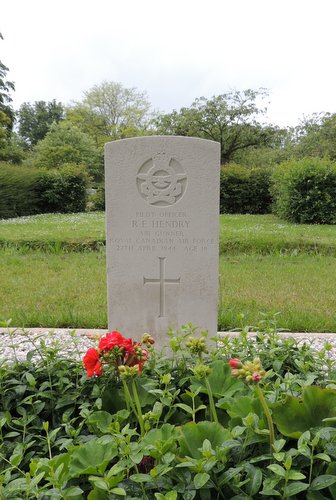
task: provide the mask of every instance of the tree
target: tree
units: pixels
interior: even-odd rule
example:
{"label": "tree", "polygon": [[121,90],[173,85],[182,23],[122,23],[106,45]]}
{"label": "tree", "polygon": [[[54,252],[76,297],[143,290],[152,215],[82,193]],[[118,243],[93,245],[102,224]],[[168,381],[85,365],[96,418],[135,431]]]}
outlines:
{"label": "tree", "polygon": [[260,110],[256,101],[265,99],[268,94],[265,89],[253,90],[249,89],[242,91],[233,91],[210,98],[200,97],[194,101],[190,108],[181,108],[181,110],[159,116],[154,123],[158,133],[188,136],[196,136],[221,142],[221,163],[227,163],[233,160],[237,152],[243,149],[267,145],[271,140],[274,133],[274,127],[262,125],[256,118],[266,112],[266,108]]}
{"label": "tree", "polygon": [[35,145],[46,136],[52,123],[57,123],[64,118],[64,111],[62,103],[58,101],[58,104],[55,99],[49,102],[41,101],[37,101],[33,104],[32,104],[26,102],[21,105],[18,112],[19,134],[26,142],[31,147]]}
{"label": "tree", "polygon": [[297,156],[302,158],[310,156],[321,157],[328,157],[334,161],[336,158],[336,114],[326,113],[315,113],[309,117],[305,117],[301,124],[297,129]]}
{"label": "tree", "polygon": [[135,88],[126,88],[121,83],[104,81],[102,84],[96,86],[84,93],[85,97],[81,103],[76,103],[68,109],[67,118],[81,127],[95,139],[97,145],[101,145],[108,140],[114,140],[137,135],[142,135],[149,121],[149,116],[150,104],[146,92],[139,91]]}
{"label": "tree", "polygon": [[66,164],[71,164],[84,165],[90,175],[99,181],[103,176],[103,166],[102,159],[92,139],[86,134],[76,127],[65,121],[57,123],[53,123],[45,137],[35,147],[29,160],[29,163],[37,167],[52,168],[58,168]]}
{"label": "tree", "polygon": [[264,167],[269,168],[281,163],[295,156],[295,143],[293,134],[294,132],[292,128],[285,128],[273,127],[272,134],[270,134],[269,140],[267,145],[260,145],[257,147],[242,149],[235,154],[235,161],[240,165],[248,167]]}
{"label": "tree", "polygon": [[[7,80],[7,73],[9,70],[0,60],[0,148],[4,148],[6,145],[10,137],[14,122],[14,111],[11,105],[12,99],[9,92],[16,90],[13,82]],[[0,39],[4,40],[1,32],[0,34]]]}

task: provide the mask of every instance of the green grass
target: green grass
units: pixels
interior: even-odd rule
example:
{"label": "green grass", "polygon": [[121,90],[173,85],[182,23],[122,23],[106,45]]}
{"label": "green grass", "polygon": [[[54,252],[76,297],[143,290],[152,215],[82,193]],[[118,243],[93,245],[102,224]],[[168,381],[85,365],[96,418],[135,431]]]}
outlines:
{"label": "green grass", "polygon": [[258,253],[266,254],[277,253],[285,253],[296,254],[301,252],[336,256],[336,227],[333,225],[325,225],[291,224],[285,222],[273,215],[220,215],[220,250],[221,254]]}
{"label": "green grass", "polygon": [[105,214],[102,212],[92,212],[90,213],[66,214],[47,214],[11,219],[0,220],[0,247],[12,247],[16,248],[25,247],[36,249],[50,250],[57,249],[61,245],[68,249],[75,251],[91,248],[96,249],[100,246],[105,243]]}
{"label": "green grass", "polygon": [[68,253],[60,255],[48,254],[44,252],[32,252],[21,254],[11,249],[0,251],[0,318],[7,320],[12,318],[12,326],[88,328],[106,328],[107,322],[105,252]]}
{"label": "green grass", "polygon": [[[237,328],[243,324],[256,325],[262,317],[261,313],[272,315],[279,312],[278,326],[293,331],[314,331],[319,332],[336,331],[335,299],[336,265],[336,257],[306,255],[290,256],[268,255],[241,255],[237,256],[223,256],[220,260],[220,295],[222,307],[219,316],[219,329]],[[12,250],[0,251],[0,318],[5,319],[12,318],[12,324],[16,326],[31,326],[86,328],[106,328],[107,324],[105,252],[66,253],[59,255],[37,252],[19,253]],[[245,314],[244,321],[239,319],[239,314]]]}
{"label": "green grass", "polygon": [[[287,223],[272,215],[220,215],[220,247],[221,253],[233,254],[240,253],[260,253],[264,254],[277,252],[288,253],[298,252],[321,253],[325,255],[336,255],[336,228],[332,225],[297,225]],[[105,216],[103,212],[92,212],[90,213],[68,214],[49,214],[18,218],[14,219],[0,220],[0,246],[11,246],[18,247],[23,246],[54,251],[58,243],[71,250],[81,250],[89,248],[96,248],[105,242]]]}
{"label": "green grass", "polygon": [[[277,322],[278,326],[292,331],[328,332],[336,332],[336,316],[335,312],[336,294],[335,286],[336,280],[336,258],[331,256],[317,256],[300,254],[296,256],[282,255],[251,255],[221,256],[220,261],[220,301],[219,328],[227,330],[242,325],[257,325],[265,314],[270,317],[278,313]],[[245,314],[240,325],[238,318],[240,314]]]}
{"label": "green grass", "polygon": [[[296,225],[285,223],[274,216],[222,215],[220,219],[220,241],[221,248],[220,269],[220,294],[219,329],[237,328],[243,324],[257,325],[263,314],[272,315],[279,312],[278,326],[293,331],[336,331],[335,305],[336,301],[336,227],[326,225]],[[0,221],[0,319],[11,319],[14,326],[31,326],[85,328],[106,328],[106,276],[104,244],[105,238],[105,224],[103,212],[67,215],[51,214]],[[100,251],[87,252],[88,248]],[[238,319],[244,313],[244,320]]]}

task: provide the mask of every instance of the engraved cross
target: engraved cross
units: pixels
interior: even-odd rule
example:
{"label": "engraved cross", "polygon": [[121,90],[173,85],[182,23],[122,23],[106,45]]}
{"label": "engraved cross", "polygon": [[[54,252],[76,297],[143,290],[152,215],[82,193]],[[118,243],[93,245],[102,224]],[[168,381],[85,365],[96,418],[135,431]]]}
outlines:
{"label": "engraved cross", "polygon": [[147,283],[158,283],[160,286],[160,298],[159,317],[164,317],[165,309],[165,284],[180,284],[180,278],[170,279],[165,278],[165,261],[166,257],[159,257],[159,278],[155,279],[153,278],[149,278],[143,277],[144,285]]}

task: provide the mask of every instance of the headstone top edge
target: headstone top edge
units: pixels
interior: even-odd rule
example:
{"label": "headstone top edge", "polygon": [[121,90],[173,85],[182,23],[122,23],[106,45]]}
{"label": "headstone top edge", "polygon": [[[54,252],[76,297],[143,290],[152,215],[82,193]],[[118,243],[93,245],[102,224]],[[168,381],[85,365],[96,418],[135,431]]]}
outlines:
{"label": "headstone top edge", "polygon": [[104,146],[105,150],[109,145],[114,144],[119,144],[128,142],[129,143],[133,142],[136,143],[155,141],[158,139],[171,140],[177,139],[181,140],[185,142],[198,142],[204,144],[208,143],[209,144],[216,144],[216,147],[220,147],[220,143],[217,141],[195,137],[180,136],[170,135],[149,135],[151,136],[146,136],[127,138],[106,142]]}

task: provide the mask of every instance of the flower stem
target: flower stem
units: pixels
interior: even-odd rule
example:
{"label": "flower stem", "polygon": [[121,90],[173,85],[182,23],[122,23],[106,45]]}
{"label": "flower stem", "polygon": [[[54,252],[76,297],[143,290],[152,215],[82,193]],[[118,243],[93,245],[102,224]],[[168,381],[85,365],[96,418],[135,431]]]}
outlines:
{"label": "flower stem", "polygon": [[[124,378],[121,378],[124,390],[125,396],[126,406],[128,411],[130,411],[130,406],[131,404],[133,408],[132,408],[134,411],[134,408],[132,404],[132,401],[130,393],[126,382]],[[135,411],[134,413],[136,414]]]}
{"label": "flower stem", "polygon": [[212,391],[207,377],[205,377],[205,382],[209,398],[210,408],[213,420],[213,421],[218,423],[218,418],[214,402]]}
{"label": "flower stem", "polygon": [[263,408],[266,417],[269,430],[270,452],[272,456],[273,451],[274,437],[274,429],[272,417],[266,401],[262,391],[259,384],[257,384],[256,387],[256,391],[257,393]]}
{"label": "flower stem", "polygon": [[137,415],[140,427],[141,436],[144,436],[145,432],[141,406],[136,387],[135,382],[136,381],[132,380],[132,388],[134,401],[137,409]]}

